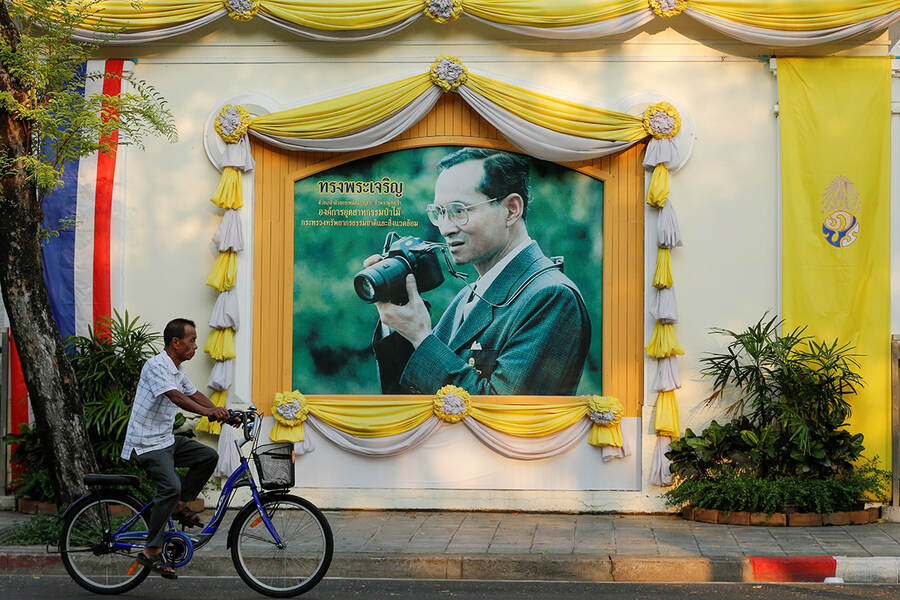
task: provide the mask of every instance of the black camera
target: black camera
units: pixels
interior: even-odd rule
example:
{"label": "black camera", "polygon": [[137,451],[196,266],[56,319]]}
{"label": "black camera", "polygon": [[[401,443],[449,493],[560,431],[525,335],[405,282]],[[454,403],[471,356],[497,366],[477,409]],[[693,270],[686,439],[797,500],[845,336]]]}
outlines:
{"label": "black camera", "polygon": [[392,232],[387,236],[382,254],[383,259],[377,263],[362,270],[354,278],[354,287],[359,297],[366,302],[389,302],[400,305],[408,302],[405,279],[411,272],[415,277],[417,288],[420,293],[437,288],[445,280],[436,251],[441,245],[408,236],[391,241],[398,235]]}

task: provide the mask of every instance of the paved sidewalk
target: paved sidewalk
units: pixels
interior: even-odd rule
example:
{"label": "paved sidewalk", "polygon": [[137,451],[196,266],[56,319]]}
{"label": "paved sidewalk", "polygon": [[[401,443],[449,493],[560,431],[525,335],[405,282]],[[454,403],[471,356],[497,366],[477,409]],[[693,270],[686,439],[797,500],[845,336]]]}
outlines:
{"label": "paved sidewalk", "polygon": [[[665,515],[580,515],[502,512],[420,511],[326,511],[334,532],[335,556],[329,576],[498,579],[559,579],[601,581],[754,581],[754,566],[746,557],[767,556],[793,560],[802,556],[846,557],[836,569],[848,582],[862,576],[869,581],[900,582],[900,523],[882,522],[868,525],[800,528],[751,527],[705,524]],[[0,572],[22,572],[38,568],[61,569],[57,555],[47,555],[42,547],[0,546]],[[184,569],[185,574],[234,575],[226,545],[228,521],[211,543],[196,554],[193,563]],[[28,518],[15,512],[0,512],[0,530]],[[230,510],[227,521],[237,514]]]}

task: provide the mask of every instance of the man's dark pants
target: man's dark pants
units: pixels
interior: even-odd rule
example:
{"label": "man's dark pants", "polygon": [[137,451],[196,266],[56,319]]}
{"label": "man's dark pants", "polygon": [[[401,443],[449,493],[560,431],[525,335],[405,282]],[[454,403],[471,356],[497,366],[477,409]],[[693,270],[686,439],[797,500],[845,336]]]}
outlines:
{"label": "man's dark pants", "polygon": [[[148,474],[157,487],[148,525],[148,547],[162,547],[165,523],[180,500],[187,502],[195,499],[214,471],[218,460],[217,451],[201,443],[183,436],[175,436],[175,444],[166,448],[147,452],[139,455],[133,452],[132,457]],[[182,482],[176,471],[176,467],[188,467],[189,469]]]}

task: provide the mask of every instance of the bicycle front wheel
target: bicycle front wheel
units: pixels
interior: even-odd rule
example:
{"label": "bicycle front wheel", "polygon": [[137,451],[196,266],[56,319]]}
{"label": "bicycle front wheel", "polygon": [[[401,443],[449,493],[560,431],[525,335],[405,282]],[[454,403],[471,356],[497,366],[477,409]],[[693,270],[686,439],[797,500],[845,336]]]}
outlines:
{"label": "bicycle front wheel", "polygon": [[333,536],[329,525],[323,514],[311,503],[303,498],[286,494],[270,494],[261,499],[264,510],[281,542],[277,543],[263,521],[259,508],[254,502],[248,503],[235,518],[229,534],[232,557],[236,570],[245,583],[257,592],[274,597],[289,597],[303,593],[314,587],[324,576],[331,562],[333,550]]}
{"label": "bicycle front wheel", "polygon": [[146,542],[147,522],[140,513],[141,507],[138,501],[126,495],[90,495],[80,499],[69,511],[64,523],[59,546],[62,561],[71,578],[82,587],[97,594],[118,594],[133,589],[147,577],[150,570],[137,564],[136,558]]}

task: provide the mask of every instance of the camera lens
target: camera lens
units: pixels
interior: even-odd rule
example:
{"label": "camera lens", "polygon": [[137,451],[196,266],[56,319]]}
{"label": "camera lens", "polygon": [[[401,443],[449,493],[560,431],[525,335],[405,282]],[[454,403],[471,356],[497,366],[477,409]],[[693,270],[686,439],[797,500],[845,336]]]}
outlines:
{"label": "camera lens", "polygon": [[375,288],[370,278],[366,275],[361,273],[354,278],[354,285],[357,295],[363,300],[367,302],[373,302],[375,298],[376,292]]}
{"label": "camera lens", "polygon": [[407,299],[405,288],[405,279],[407,274],[411,272],[409,265],[405,260],[399,257],[389,257],[359,272],[354,279],[354,287],[358,296],[366,302],[385,302],[404,303]]}

